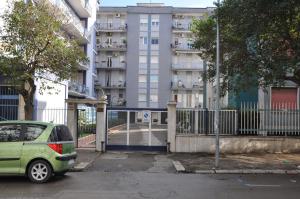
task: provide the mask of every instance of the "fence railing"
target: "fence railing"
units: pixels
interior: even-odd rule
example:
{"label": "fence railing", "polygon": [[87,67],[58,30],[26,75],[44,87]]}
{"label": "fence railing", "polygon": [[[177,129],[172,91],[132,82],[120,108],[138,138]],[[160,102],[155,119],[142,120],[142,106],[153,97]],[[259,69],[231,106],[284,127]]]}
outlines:
{"label": "fence railing", "polygon": [[13,120],[17,120],[18,118],[18,110],[19,100],[19,96],[16,90],[11,86],[0,86],[0,121]]}
{"label": "fence railing", "polygon": [[[300,109],[296,109],[296,106],[289,103],[271,104],[273,105],[268,107],[264,106],[260,106],[254,103],[242,103],[240,109],[232,110],[220,110],[219,119],[220,117],[220,135],[244,135],[251,136],[249,135],[270,136],[300,136]],[[176,114],[176,129],[178,134],[192,134],[213,135],[215,131],[214,123],[215,109],[186,109],[178,108]]]}
{"label": "fence railing", "polygon": [[[177,133],[181,134],[184,133],[190,133],[197,134],[210,135],[214,134],[214,121],[215,111],[206,109],[187,109],[181,108],[177,109],[176,118],[176,125]],[[237,110],[220,110],[220,134],[225,135],[229,135],[236,134],[238,129],[237,128]]]}
{"label": "fence railing", "polygon": [[241,135],[261,135],[284,136],[300,136],[300,109],[297,109],[297,105],[294,103],[274,103],[270,106],[265,106],[254,103],[242,103],[241,106],[239,118],[240,118],[239,123],[240,131],[239,129]]}
{"label": "fence railing", "polygon": [[57,124],[62,124],[67,125],[67,109],[63,108],[46,108],[48,109],[42,108],[35,108],[35,116],[34,120],[44,122],[49,122]]}

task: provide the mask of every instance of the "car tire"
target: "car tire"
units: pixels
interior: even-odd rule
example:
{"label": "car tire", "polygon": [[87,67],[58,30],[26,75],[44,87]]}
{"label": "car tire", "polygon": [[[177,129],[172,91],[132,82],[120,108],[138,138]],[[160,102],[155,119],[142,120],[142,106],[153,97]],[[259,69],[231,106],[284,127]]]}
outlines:
{"label": "car tire", "polygon": [[29,180],[35,183],[44,183],[48,181],[52,176],[53,172],[51,167],[48,162],[47,162],[44,160],[38,160],[34,161],[29,165],[27,173]]}

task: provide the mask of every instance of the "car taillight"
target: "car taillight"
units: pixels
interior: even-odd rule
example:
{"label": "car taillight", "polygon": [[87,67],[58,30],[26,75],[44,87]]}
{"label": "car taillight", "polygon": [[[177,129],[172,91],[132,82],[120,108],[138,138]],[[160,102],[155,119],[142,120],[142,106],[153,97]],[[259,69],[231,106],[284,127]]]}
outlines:
{"label": "car taillight", "polygon": [[49,147],[56,152],[60,154],[62,154],[63,150],[63,145],[61,144],[48,144]]}

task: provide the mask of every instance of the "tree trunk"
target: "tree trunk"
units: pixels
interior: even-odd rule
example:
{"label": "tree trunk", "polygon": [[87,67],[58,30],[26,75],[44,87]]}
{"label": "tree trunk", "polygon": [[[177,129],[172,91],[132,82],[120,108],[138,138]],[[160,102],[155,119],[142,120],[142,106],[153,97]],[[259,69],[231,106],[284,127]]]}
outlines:
{"label": "tree trunk", "polygon": [[36,89],[36,87],[34,83],[34,80],[30,80],[25,83],[24,84],[22,90],[20,92],[23,97],[25,105],[24,110],[25,108],[25,120],[33,120],[34,109],[34,105],[33,100],[34,102],[34,96]]}

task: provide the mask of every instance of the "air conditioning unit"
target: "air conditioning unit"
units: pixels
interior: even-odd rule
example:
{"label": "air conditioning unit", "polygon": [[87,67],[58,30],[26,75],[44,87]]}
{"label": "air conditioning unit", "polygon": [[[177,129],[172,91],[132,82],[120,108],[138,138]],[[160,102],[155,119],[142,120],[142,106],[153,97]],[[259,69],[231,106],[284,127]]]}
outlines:
{"label": "air conditioning unit", "polygon": [[120,13],[116,13],[115,16],[116,18],[120,18],[121,16],[121,14]]}

